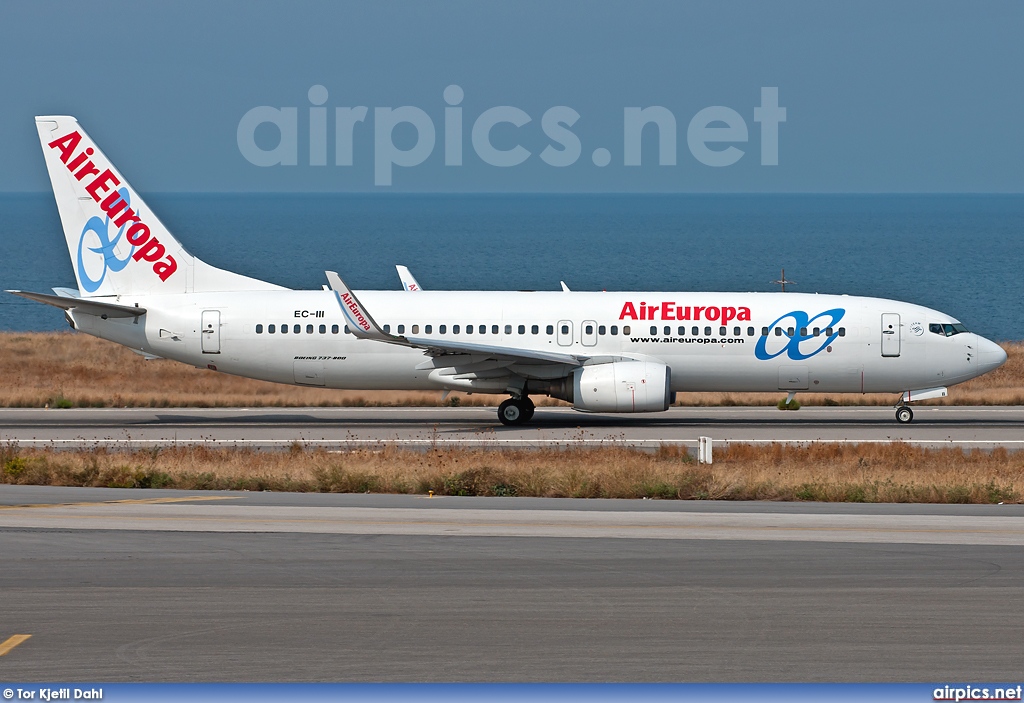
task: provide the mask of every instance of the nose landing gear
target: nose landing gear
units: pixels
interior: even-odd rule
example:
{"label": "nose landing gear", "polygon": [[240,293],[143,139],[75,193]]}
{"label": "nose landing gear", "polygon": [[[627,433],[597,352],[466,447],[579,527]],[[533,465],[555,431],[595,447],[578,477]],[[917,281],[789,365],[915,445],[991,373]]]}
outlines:
{"label": "nose landing gear", "polygon": [[519,398],[509,398],[500,404],[498,410],[498,418],[502,424],[511,426],[524,424],[532,419],[535,410],[535,406],[528,396],[523,396]]}

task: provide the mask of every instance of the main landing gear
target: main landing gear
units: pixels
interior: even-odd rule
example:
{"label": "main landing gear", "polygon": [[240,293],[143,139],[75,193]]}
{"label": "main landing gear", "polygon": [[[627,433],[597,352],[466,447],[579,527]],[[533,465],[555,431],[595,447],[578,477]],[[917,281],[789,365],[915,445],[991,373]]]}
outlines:
{"label": "main landing gear", "polygon": [[913,418],[913,413],[911,408],[905,405],[901,405],[896,407],[896,419],[899,424],[908,424],[912,422]]}
{"label": "main landing gear", "polygon": [[505,425],[520,425],[525,423],[532,419],[535,410],[535,406],[528,396],[523,396],[519,398],[509,398],[500,404],[498,410],[498,417],[501,423]]}

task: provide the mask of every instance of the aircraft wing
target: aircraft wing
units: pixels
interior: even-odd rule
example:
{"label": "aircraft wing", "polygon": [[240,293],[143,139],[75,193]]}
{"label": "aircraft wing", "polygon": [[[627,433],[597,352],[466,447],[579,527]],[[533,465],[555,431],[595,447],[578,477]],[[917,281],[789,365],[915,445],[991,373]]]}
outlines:
{"label": "aircraft wing", "polygon": [[402,265],[395,265],[404,289],[405,290],[411,292],[422,291],[422,288],[406,266]]}
{"label": "aircraft wing", "polygon": [[518,362],[528,361],[583,366],[591,357],[572,354],[534,350],[423,337],[408,337],[384,332],[354,294],[334,271],[326,271],[326,276],[347,321],[349,329],[356,337],[424,350],[429,356],[455,355],[459,354],[478,355]]}
{"label": "aircraft wing", "polygon": [[31,300],[67,310],[76,310],[91,315],[99,316],[105,318],[123,318],[138,317],[147,313],[146,308],[139,307],[125,306],[93,299],[59,295],[53,295],[16,290],[7,290],[6,292]]}

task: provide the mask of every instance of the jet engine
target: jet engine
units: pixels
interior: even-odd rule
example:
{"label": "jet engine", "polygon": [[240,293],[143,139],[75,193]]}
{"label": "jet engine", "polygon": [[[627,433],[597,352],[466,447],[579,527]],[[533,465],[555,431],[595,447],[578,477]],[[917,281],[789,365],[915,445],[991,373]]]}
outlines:
{"label": "jet engine", "polygon": [[571,375],[558,381],[541,384],[531,382],[529,392],[544,392],[552,396],[572,403],[575,409],[586,412],[608,412],[621,413],[666,411],[674,400],[671,388],[671,370],[663,363],[651,361],[619,361],[585,366],[575,369]]}

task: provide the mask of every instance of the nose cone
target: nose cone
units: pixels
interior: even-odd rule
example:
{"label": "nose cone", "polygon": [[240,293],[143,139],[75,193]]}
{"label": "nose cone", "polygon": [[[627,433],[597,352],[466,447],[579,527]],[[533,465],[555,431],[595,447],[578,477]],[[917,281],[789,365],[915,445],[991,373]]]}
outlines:
{"label": "nose cone", "polygon": [[985,338],[978,336],[978,369],[982,374],[995,369],[1004,364],[1007,359],[1007,354],[998,344]]}

